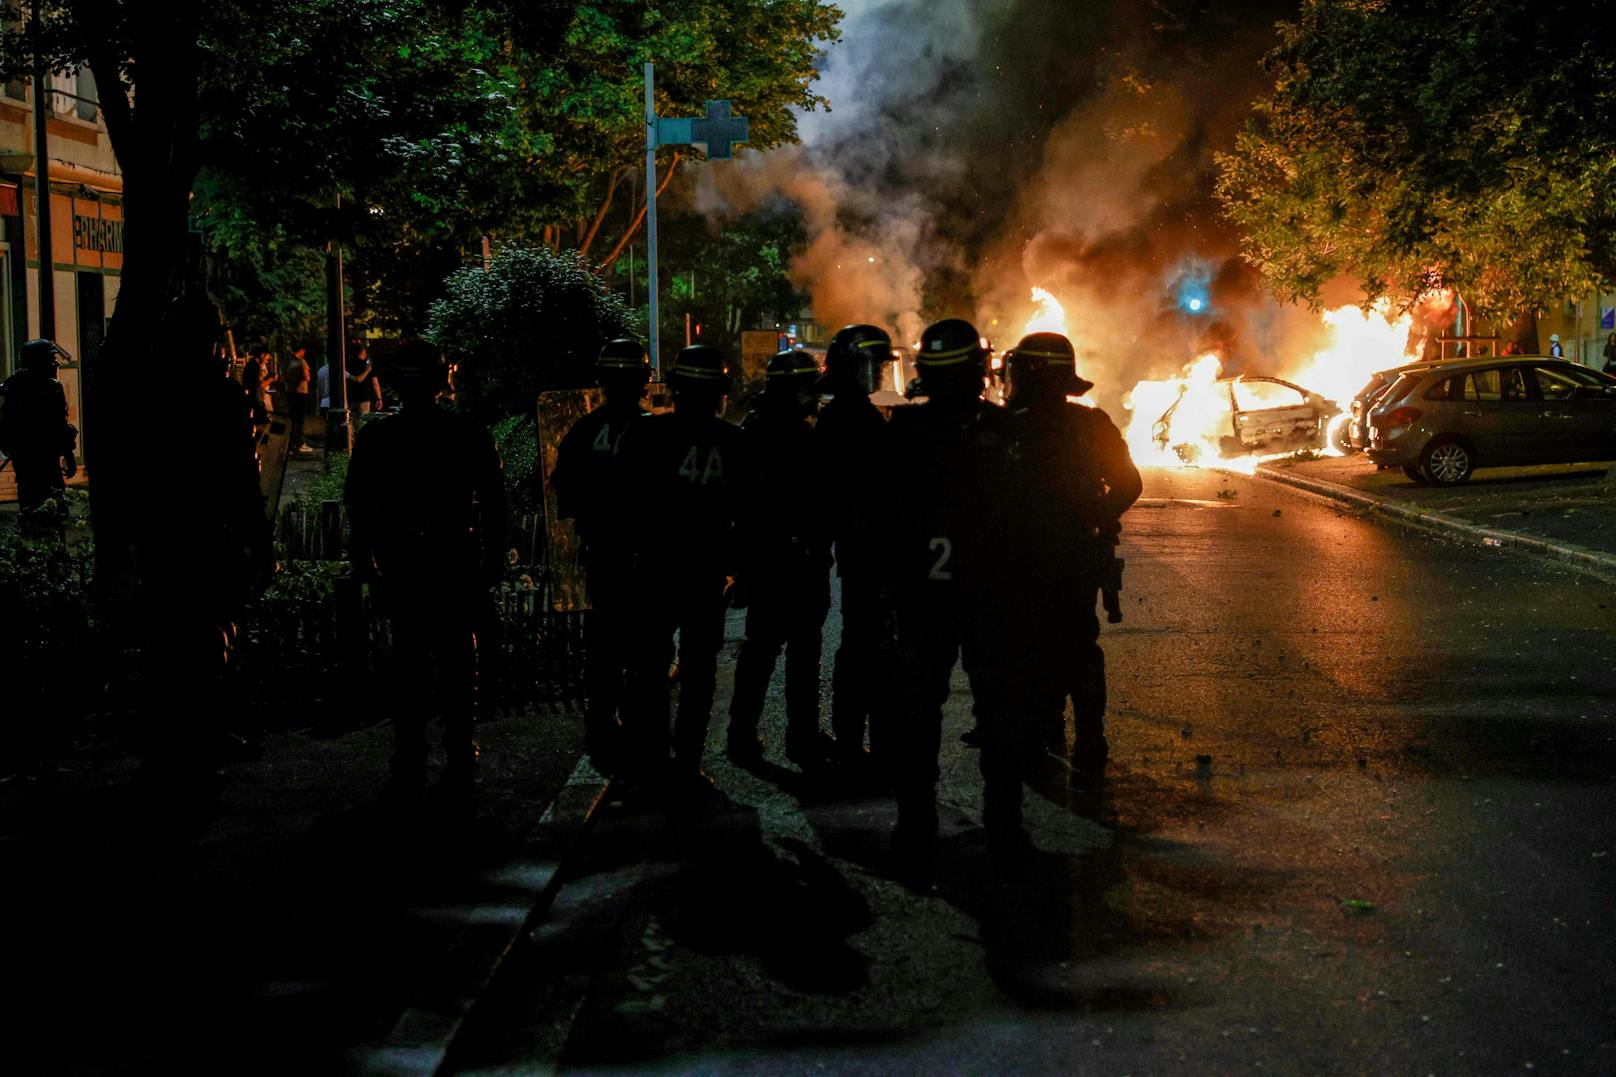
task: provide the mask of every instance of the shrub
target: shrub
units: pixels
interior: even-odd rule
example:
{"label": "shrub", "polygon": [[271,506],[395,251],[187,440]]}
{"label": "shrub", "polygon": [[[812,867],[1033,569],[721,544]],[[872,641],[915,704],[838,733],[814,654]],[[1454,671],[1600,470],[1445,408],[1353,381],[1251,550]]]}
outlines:
{"label": "shrub", "polygon": [[635,333],[634,317],[620,298],[610,292],[577,252],[553,252],[547,249],[505,248],[495,254],[486,271],[476,267],[463,268],[446,279],[446,294],[430,307],[427,334],[456,364],[456,405],[490,426],[512,416],[533,414],[538,393],[550,389],[579,387],[593,383],[592,363],[605,340]]}

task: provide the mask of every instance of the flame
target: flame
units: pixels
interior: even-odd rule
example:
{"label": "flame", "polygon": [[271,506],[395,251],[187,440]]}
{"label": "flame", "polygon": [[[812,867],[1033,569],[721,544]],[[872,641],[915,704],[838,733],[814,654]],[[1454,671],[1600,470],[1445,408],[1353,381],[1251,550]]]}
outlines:
{"label": "flame", "polygon": [[[1245,455],[1225,459],[1223,438],[1234,435],[1232,401],[1228,384],[1217,384],[1222,362],[1216,353],[1206,353],[1186,365],[1179,377],[1138,383],[1124,399],[1124,408],[1132,411],[1125,436],[1136,461],[1155,466],[1180,467],[1216,462],[1220,467],[1251,472],[1264,457]],[[1322,319],[1329,335],[1326,345],[1300,361],[1274,370],[1272,374],[1312,391],[1344,408],[1374,372],[1415,361],[1421,348],[1409,344],[1413,315],[1392,316],[1389,302],[1382,300],[1367,310],[1352,304],[1324,312]],[[1334,434],[1350,417],[1344,414],[1331,420],[1321,451],[1335,456]],[[1171,410],[1164,428],[1161,416]]]}
{"label": "flame", "polygon": [[1345,405],[1374,372],[1417,360],[1418,352],[1407,345],[1414,317],[1409,313],[1393,319],[1389,304],[1384,298],[1367,311],[1353,304],[1325,311],[1321,318],[1331,332],[1328,344],[1294,372],[1278,375]]}
{"label": "flame", "polygon": [[1031,297],[1037,308],[1024,325],[1022,332],[1023,336],[1039,332],[1053,332],[1068,336],[1066,312],[1063,305],[1046,289],[1034,286],[1031,290]]}

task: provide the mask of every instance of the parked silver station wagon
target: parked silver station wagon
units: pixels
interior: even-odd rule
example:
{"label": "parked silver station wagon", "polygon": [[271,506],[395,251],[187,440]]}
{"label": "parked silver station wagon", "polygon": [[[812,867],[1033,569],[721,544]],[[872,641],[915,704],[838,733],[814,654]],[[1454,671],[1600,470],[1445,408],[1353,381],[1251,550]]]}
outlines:
{"label": "parked silver station wagon", "polygon": [[1436,366],[1404,371],[1370,408],[1368,456],[1379,465],[1400,466],[1411,479],[1449,486],[1468,480],[1475,468],[1616,459],[1616,378],[1563,359],[1537,356],[1514,356],[1452,361]]}

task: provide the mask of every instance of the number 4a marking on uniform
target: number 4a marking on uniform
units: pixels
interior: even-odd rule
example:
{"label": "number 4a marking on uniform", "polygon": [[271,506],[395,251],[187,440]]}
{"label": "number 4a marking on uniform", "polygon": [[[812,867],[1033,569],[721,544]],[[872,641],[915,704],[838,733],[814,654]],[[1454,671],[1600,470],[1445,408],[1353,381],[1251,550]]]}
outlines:
{"label": "number 4a marking on uniform", "polygon": [[592,450],[599,452],[612,452],[612,447],[611,430],[610,426],[602,426],[592,444]]}
{"label": "number 4a marking on uniform", "polygon": [[938,555],[928,573],[928,578],[934,580],[951,581],[952,577],[951,571],[946,567],[951,557],[952,547],[950,539],[946,537],[940,536],[929,539],[928,548]]}
{"label": "number 4a marking on uniform", "polygon": [[688,451],[678,470],[678,475],[697,485],[705,485],[715,480],[723,483],[724,477],[723,463],[720,451],[716,447],[709,449],[704,465],[698,471],[698,447],[692,446]]}

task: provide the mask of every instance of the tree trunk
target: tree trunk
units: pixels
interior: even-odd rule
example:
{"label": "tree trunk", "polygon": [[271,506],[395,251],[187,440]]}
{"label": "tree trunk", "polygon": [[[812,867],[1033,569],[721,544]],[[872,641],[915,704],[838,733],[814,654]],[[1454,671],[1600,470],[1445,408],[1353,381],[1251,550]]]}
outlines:
{"label": "tree trunk", "polygon": [[186,381],[162,339],[165,318],[177,293],[187,240],[189,195],[198,167],[198,106],[200,6],[197,0],[180,0],[159,6],[134,23],[132,59],[139,84],[127,87],[120,70],[122,57],[103,47],[88,57],[99,87],[110,139],[123,175],[124,257],[119,293],[105,341],[86,374],[85,394],[91,514],[96,541],[98,591],[102,599],[122,606],[135,594],[141,545],[162,540],[148,524],[162,518],[162,498],[207,495],[183,490],[183,457],[177,469],[155,463],[152,447],[175,438],[169,421],[181,419],[179,439],[183,440],[185,404],[164,391]]}
{"label": "tree trunk", "polygon": [[[598,268],[598,272],[603,276],[608,274],[631,240],[637,233],[646,216],[648,204],[642,204],[632,224]],[[682,157],[681,153],[675,152],[657,186],[656,194],[660,196],[672,178]]]}

